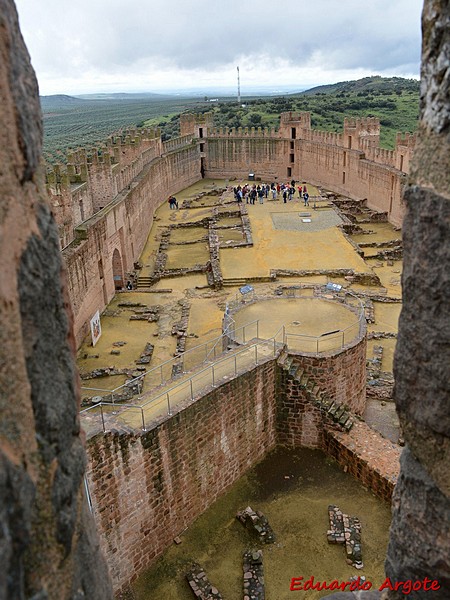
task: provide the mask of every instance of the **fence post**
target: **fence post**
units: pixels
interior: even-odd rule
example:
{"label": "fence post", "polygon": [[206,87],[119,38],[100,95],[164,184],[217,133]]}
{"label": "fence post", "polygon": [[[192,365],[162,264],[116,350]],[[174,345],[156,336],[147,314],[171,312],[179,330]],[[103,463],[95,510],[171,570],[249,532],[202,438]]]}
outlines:
{"label": "fence post", "polygon": [[237,375],[237,357],[235,354],[234,359],[235,371],[235,375]]}
{"label": "fence post", "polygon": [[191,399],[192,401],[194,397],[193,390],[193,382],[191,377],[190,382],[190,387]]}
{"label": "fence post", "polygon": [[259,339],[259,320],[257,320],[256,325],[256,338]]}
{"label": "fence post", "polygon": [[255,344],[255,364],[258,365],[258,359],[257,348],[257,344]]}
{"label": "fence post", "polygon": [[319,353],[319,338],[316,338],[316,353]]}
{"label": "fence post", "polygon": [[103,411],[102,404],[100,404],[101,415],[102,425],[103,432],[106,433],[104,417]]}
{"label": "fence post", "polygon": [[345,337],[345,331],[342,331],[342,346],[340,347],[342,347],[346,344],[344,343]]}
{"label": "fence post", "polygon": [[163,376],[163,367],[161,363],[160,368],[161,383],[162,385],[164,381]]}
{"label": "fence post", "polygon": [[244,345],[246,343],[245,336],[245,325],[243,328],[243,341]]}
{"label": "fence post", "polygon": [[212,386],[214,389],[215,385],[215,380],[214,365],[212,365]]}
{"label": "fence post", "polygon": [[145,425],[145,421],[144,412],[143,408],[141,407],[142,424],[142,426],[143,431],[146,431]]}

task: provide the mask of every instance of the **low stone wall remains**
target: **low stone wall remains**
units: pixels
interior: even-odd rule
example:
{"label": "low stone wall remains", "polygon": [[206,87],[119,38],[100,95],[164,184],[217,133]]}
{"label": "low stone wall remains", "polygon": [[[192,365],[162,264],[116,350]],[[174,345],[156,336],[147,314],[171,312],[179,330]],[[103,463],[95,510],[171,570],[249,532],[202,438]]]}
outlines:
{"label": "low stone wall remains", "polygon": [[371,429],[366,423],[360,421],[355,423],[350,433],[344,433],[332,428],[325,427],[323,433],[325,451],[339,463],[344,469],[374,492],[380,498],[390,502],[395,484],[396,484],[399,472],[399,462],[402,449],[398,446]]}

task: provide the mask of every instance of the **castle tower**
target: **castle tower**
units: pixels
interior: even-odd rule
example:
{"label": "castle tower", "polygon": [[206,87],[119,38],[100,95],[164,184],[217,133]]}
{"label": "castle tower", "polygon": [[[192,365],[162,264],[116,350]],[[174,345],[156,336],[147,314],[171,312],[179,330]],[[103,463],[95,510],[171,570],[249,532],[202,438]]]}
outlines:
{"label": "castle tower", "polygon": [[358,119],[346,118],[344,121],[344,146],[349,149],[362,150],[362,140],[369,140],[379,147],[380,133],[380,122],[378,117],[370,117]]}

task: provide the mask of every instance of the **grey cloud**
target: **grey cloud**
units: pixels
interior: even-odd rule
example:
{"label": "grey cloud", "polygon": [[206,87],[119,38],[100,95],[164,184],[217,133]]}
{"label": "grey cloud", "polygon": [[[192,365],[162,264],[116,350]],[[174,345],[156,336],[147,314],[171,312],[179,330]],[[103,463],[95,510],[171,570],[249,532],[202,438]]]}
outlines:
{"label": "grey cloud", "polygon": [[131,68],[141,62],[153,63],[156,69],[160,61],[180,69],[212,69],[235,62],[241,57],[262,54],[286,60],[292,65],[303,67],[319,53],[328,69],[364,68],[378,71],[413,64],[417,73],[420,53],[420,20],[421,0],[373,0],[366,2],[351,0],[277,1],[257,0],[209,0],[203,3],[196,0],[108,0],[78,0],[77,4],[67,0],[45,0],[44,4],[29,0],[18,0],[17,4],[27,42],[36,68],[64,75],[73,67],[108,72]]}

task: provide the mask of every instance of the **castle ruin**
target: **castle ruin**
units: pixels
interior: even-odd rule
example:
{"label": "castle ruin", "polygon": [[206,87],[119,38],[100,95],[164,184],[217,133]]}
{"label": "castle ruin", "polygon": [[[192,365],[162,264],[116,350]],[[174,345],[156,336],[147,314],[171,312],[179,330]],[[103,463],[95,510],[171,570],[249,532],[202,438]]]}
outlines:
{"label": "castle ruin", "polygon": [[[421,124],[418,139],[400,136],[393,152],[378,149],[379,124],[372,120],[347,121],[342,136],[311,131],[308,115],[283,115],[279,132],[214,130],[209,123],[189,119],[182,125],[182,137],[163,144],[154,131],[112,140],[101,152],[74,153],[68,167],[48,174],[47,191],[39,166],[42,138],[36,81],[18,27],[16,11],[11,0],[1,0],[1,118],[4,143],[0,146],[1,172],[0,248],[6,276],[2,279],[0,308],[2,412],[0,517],[4,534],[1,549],[4,569],[0,584],[2,598],[112,598],[112,589],[91,516],[88,512],[83,481],[85,458],[78,420],[79,384],[74,365],[74,350],[84,336],[94,308],[104,308],[140,254],[156,209],[169,195],[204,177],[247,177],[250,172],[269,180],[275,177],[308,181],[354,198],[366,198],[368,207],[387,213],[392,223],[403,224],[405,250],[404,299],[395,369],[395,397],[405,437],[399,481],[394,492],[392,530],[385,570],[393,580],[436,578],[442,587],[432,598],[446,599],[450,585],[448,558],[449,459],[448,394],[445,382],[449,364],[447,278],[449,245],[448,82],[442,75],[450,43],[448,2],[425,0],[423,19],[424,40],[422,74]],[[326,444],[347,461],[350,448],[345,449],[345,431],[331,436],[313,409],[315,391],[292,364],[268,361],[209,393],[148,432],[111,433],[95,436],[88,444],[91,477],[106,487],[111,501],[104,505],[97,521],[116,590],[123,586],[168,546],[168,536],[191,521],[228,485],[275,444],[280,433],[304,444],[303,430],[292,416],[307,407],[320,444]],[[246,399],[240,415],[222,415],[231,444],[220,453],[211,437],[213,407],[223,406],[223,394]],[[121,504],[122,480],[128,480],[137,501],[133,513],[124,514]],[[143,536],[132,540],[133,553],[118,555],[126,525]],[[188,480],[195,468],[185,460],[197,455],[196,470],[203,494],[194,494]],[[246,437],[245,414],[257,414],[253,438]],[[393,491],[382,477],[377,484],[381,495]],[[355,472],[362,472],[363,462],[355,455]],[[429,595],[414,591],[410,598],[422,600]],[[400,190],[409,172],[408,187],[404,196]],[[358,352],[359,340],[344,352]],[[176,495],[170,495],[173,481],[177,484]],[[48,191],[56,223],[49,210]],[[278,394],[280,383],[286,393]],[[400,591],[389,596],[404,597]]]}

